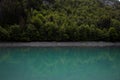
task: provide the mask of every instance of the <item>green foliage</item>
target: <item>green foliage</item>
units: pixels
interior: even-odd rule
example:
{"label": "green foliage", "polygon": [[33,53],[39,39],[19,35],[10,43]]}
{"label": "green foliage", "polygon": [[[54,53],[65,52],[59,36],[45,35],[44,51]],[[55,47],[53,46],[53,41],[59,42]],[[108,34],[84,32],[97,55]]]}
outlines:
{"label": "green foliage", "polygon": [[5,41],[9,39],[9,35],[8,31],[0,26],[0,41]]}
{"label": "green foliage", "polygon": [[118,30],[120,30],[120,21],[119,21],[115,19],[113,19],[112,22],[112,26],[114,27]]}
{"label": "green foliage", "polygon": [[82,25],[78,28],[79,30],[80,36],[79,34],[80,40],[84,41],[85,40],[86,42],[89,32],[89,26],[87,25]]}
{"label": "green foliage", "polygon": [[27,38],[30,38],[27,40],[31,41],[35,41],[39,40],[39,33],[35,26],[31,24],[29,24],[28,26],[27,24],[27,28],[26,31],[25,29]]}
{"label": "green foliage", "polygon": [[19,41],[22,36],[21,35],[21,29],[19,25],[13,25],[9,27],[10,39],[10,40]]}
{"label": "green foliage", "polygon": [[98,27],[103,28],[109,28],[111,25],[111,18],[107,16],[101,16],[98,22],[97,23]]}
{"label": "green foliage", "polygon": [[115,0],[116,4],[112,6],[107,6],[102,3],[98,0],[1,0],[0,3],[0,25],[3,27],[0,27],[0,41],[120,41],[120,2],[116,1]]}
{"label": "green foliage", "polygon": [[55,39],[56,39],[57,35],[58,28],[57,27],[53,22],[47,22],[42,29],[44,30],[44,34],[45,40],[51,41]]}
{"label": "green foliage", "polygon": [[115,28],[114,27],[110,27],[108,32],[109,36],[109,41],[117,41],[118,37],[118,34]]}

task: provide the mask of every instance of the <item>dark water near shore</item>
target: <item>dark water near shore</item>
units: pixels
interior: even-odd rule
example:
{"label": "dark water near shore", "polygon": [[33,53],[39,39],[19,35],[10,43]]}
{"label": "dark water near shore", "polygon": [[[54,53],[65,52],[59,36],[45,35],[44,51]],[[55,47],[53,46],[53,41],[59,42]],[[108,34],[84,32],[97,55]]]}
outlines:
{"label": "dark water near shore", "polygon": [[120,80],[120,47],[91,47],[93,48],[87,47],[55,47],[49,48],[51,47],[46,48],[34,47],[20,47],[18,48],[0,48],[0,80]]}

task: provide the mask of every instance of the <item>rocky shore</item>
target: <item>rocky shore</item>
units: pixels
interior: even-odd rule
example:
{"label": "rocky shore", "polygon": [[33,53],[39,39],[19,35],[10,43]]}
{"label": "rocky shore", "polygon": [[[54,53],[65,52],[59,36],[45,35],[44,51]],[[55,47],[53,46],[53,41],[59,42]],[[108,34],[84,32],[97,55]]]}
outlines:
{"label": "rocky shore", "polygon": [[120,42],[114,42],[116,43],[110,42],[0,42],[0,47],[70,47],[74,46],[77,47],[99,47],[114,46],[120,46]]}

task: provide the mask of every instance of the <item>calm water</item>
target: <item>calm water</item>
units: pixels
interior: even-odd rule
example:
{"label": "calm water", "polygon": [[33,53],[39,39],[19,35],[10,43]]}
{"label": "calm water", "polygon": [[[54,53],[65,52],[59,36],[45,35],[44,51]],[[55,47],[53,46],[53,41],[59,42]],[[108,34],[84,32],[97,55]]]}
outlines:
{"label": "calm water", "polygon": [[99,48],[101,47],[96,48],[84,47],[66,47],[46,48],[37,48],[39,47],[33,48],[25,47],[23,48],[0,48],[0,80],[120,80],[120,47],[107,47]]}

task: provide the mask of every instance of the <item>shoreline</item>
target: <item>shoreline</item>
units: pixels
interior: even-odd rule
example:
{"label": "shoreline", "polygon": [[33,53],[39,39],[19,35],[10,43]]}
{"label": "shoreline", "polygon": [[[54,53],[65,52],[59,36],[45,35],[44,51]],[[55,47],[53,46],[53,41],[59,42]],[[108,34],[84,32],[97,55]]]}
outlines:
{"label": "shoreline", "polygon": [[103,47],[116,46],[116,47],[119,46],[120,48],[120,42],[2,42],[4,43],[0,42],[0,47]]}

